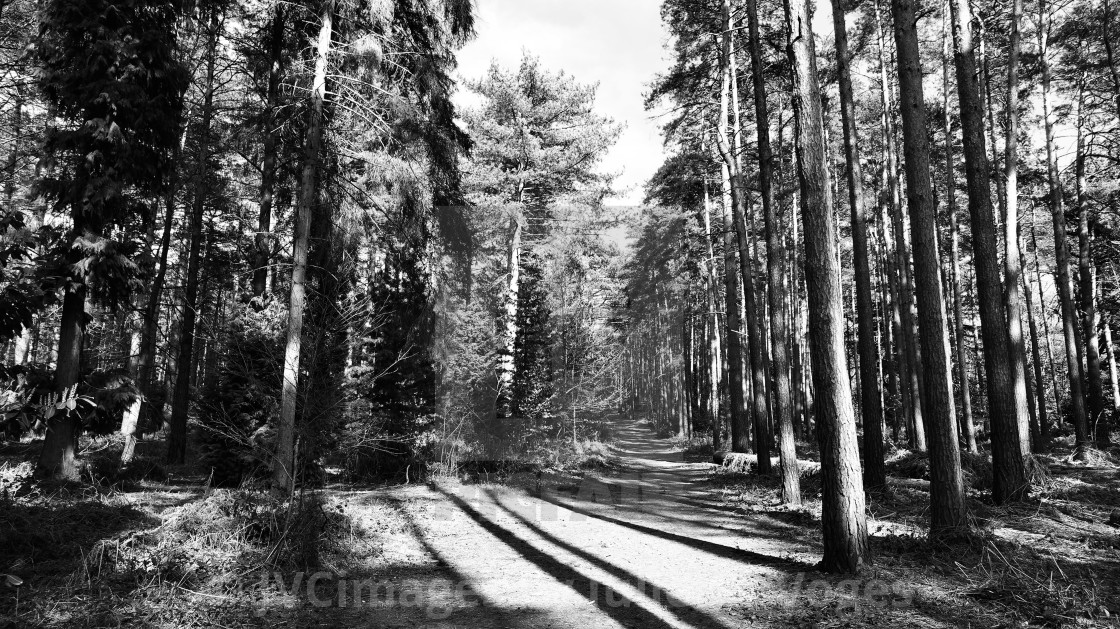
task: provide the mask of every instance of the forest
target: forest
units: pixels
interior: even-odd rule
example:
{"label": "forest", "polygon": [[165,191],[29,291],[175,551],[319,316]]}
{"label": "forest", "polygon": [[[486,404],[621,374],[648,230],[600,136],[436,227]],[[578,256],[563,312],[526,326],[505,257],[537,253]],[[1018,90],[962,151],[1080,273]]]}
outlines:
{"label": "forest", "polygon": [[1120,9],[1098,0],[660,0],[665,62],[640,96],[661,131],[660,167],[644,184],[642,205],[620,204],[619,175],[606,166],[630,123],[605,114],[601,85],[547,64],[530,49],[475,76],[461,73],[458,56],[483,28],[478,0],[0,0],[0,628],[45,627],[1066,627],[1115,626],[1120,612],[1120,384],[1111,321],[1120,321],[1120,74]]}

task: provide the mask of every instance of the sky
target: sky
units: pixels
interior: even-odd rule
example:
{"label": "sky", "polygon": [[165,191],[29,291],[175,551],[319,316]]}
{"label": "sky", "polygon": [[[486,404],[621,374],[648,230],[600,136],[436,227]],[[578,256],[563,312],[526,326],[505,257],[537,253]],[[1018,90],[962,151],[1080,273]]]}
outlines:
{"label": "sky", "polygon": [[[617,205],[638,205],[642,201],[644,183],[653,176],[665,158],[660,130],[663,120],[645,110],[643,97],[655,76],[671,67],[671,55],[664,49],[669,37],[660,17],[660,0],[476,0],[477,37],[458,54],[460,78],[481,78],[494,60],[507,69],[518,67],[524,51],[539,57],[544,68],[553,71],[563,70],[581,83],[598,83],[597,112],[625,125],[621,139],[601,164],[602,172],[619,174],[615,186],[617,195],[607,202]],[[831,13],[828,2],[818,2],[813,24],[819,35],[831,36]],[[472,104],[471,95],[462,88],[456,98],[459,107]]]}
{"label": "sky", "polygon": [[[660,123],[645,111],[643,96],[655,75],[670,66],[664,47],[668,36],[661,22],[659,0],[476,0],[477,37],[458,54],[460,78],[481,78],[495,59],[502,67],[517,68],[524,50],[540,58],[542,66],[551,71],[563,70],[582,84],[599,84],[596,111],[626,126],[618,143],[606,157],[601,167],[602,172],[619,174],[615,184],[617,196],[608,202],[620,205],[636,205],[642,202],[644,184],[659,168],[663,160]],[[470,96],[461,89],[457,99],[459,106],[470,105]]]}

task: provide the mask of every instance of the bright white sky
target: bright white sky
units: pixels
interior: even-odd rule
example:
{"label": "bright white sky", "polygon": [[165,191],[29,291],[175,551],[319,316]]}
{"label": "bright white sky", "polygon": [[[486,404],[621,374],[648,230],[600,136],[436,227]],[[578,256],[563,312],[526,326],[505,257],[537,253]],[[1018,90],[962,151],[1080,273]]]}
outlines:
{"label": "bright white sky", "polygon": [[[602,166],[604,172],[620,174],[615,184],[619,195],[611,201],[616,204],[636,205],[642,202],[644,184],[662,164],[664,157],[659,120],[645,111],[643,97],[655,75],[670,68],[671,60],[664,47],[669,38],[660,17],[660,0],[476,0],[477,37],[458,54],[460,77],[480,78],[488,69],[493,59],[506,68],[517,67],[525,50],[539,57],[544,67],[552,71],[563,70],[582,83],[599,83],[597,111],[625,125],[623,135]],[[814,22],[819,35],[831,36],[830,2],[818,2]],[[456,100],[460,107],[470,104],[472,99],[461,90]]]}
{"label": "bright white sky", "polygon": [[[506,68],[517,68],[524,50],[539,57],[543,67],[551,71],[563,70],[582,84],[599,83],[596,111],[626,126],[622,136],[602,165],[603,172],[620,174],[616,182],[617,196],[612,203],[632,205],[641,203],[645,183],[661,165],[664,156],[658,122],[644,110],[643,95],[655,75],[670,66],[663,47],[668,37],[661,23],[659,0],[477,0],[477,37],[458,54],[461,77],[480,78],[494,60]],[[461,93],[456,102],[461,106],[471,101]]]}

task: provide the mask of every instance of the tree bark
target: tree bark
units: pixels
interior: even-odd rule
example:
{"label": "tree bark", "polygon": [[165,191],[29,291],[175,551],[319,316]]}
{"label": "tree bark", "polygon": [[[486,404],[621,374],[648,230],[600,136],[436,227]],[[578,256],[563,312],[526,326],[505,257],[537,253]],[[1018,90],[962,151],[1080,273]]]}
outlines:
{"label": "tree bark", "polygon": [[213,117],[218,39],[221,17],[218,8],[212,8],[208,28],[208,44],[206,74],[199,135],[199,148],[193,184],[194,192],[190,217],[190,244],[188,254],[183,310],[169,434],[167,442],[167,462],[173,464],[185,463],[187,447],[187,422],[190,403],[191,380],[194,370],[196,324],[199,305],[199,280],[205,204],[209,191],[206,179],[210,158],[211,125]]}
{"label": "tree bark", "polygon": [[[741,158],[742,142],[736,49],[734,42],[734,31],[729,0],[725,4],[728,35],[726,39],[731,102],[734,143],[732,186],[739,190],[733,209],[739,248],[740,275],[743,287],[744,327],[746,331],[749,355],[750,400],[755,451],[757,455],[757,473],[764,476],[772,473],[771,449],[772,433],[770,426],[768,368],[764,329],[764,307],[760,307],[759,293],[755,277],[756,261],[750,246],[754,238],[754,215],[749,206],[749,195],[742,172]],[[748,227],[747,214],[753,217]]]}
{"label": "tree bark", "polygon": [[784,0],[787,34],[787,52],[792,66],[800,184],[804,231],[806,284],[809,304],[809,337],[816,423],[822,463],[822,485],[823,569],[832,572],[854,572],[869,561],[868,535],[855,420],[845,349],[842,295],[838,278],[837,241],[832,214],[833,203],[823,140],[824,136],[814,38],[809,0]]}
{"label": "tree bark", "polygon": [[790,368],[786,312],[788,308],[787,279],[785,256],[782,240],[780,209],[775,202],[773,192],[773,155],[770,142],[769,113],[766,96],[757,0],[747,0],[748,38],[753,81],[759,167],[759,187],[764,216],[764,224],[767,242],[768,296],[771,348],[774,415],[778,429],[780,460],[782,475],[782,501],[793,506],[801,504],[799,470],[796,453],[790,378]]}
{"label": "tree bark", "polygon": [[[133,457],[136,441],[135,435],[143,408],[151,402],[153,376],[155,369],[155,358],[160,306],[167,270],[167,261],[174,221],[176,177],[173,173],[164,201],[166,209],[157,262],[157,271],[148,294],[148,300],[142,315],[139,351],[136,362],[136,379],[142,396],[129,407],[122,422],[121,434],[125,439],[125,445],[122,451],[120,462],[121,467],[127,466]],[[174,158],[172,164],[178,161]],[[176,150],[176,157],[180,154]]]}
{"label": "tree bark", "polygon": [[864,436],[864,486],[868,489],[879,489],[886,485],[882,428],[881,394],[878,373],[878,349],[875,336],[875,313],[873,304],[869,255],[870,251],[858,135],[846,29],[846,16],[841,0],[832,0],[832,8],[837,60],[838,77],[852,233],[857,318],[858,324],[857,339]]}
{"label": "tree bark", "polygon": [[917,337],[917,324],[915,320],[913,284],[910,268],[910,252],[905,233],[904,219],[901,207],[901,196],[898,178],[898,157],[895,134],[890,114],[894,109],[891,96],[885,38],[882,27],[879,6],[876,0],[875,7],[880,69],[882,111],[881,120],[883,129],[885,154],[884,167],[895,248],[896,282],[896,294],[901,322],[901,356],[903,360],[904,390],[903,400],[911,447],[924,452],[927,448],[923,412],[923,375],[920,368],[921,359]]}
{"label": "tree bark", "polygon": [[1089,443],[1089,434],[1081,369],[1082,348],[1077,332],[1077,318],[1072,296],[1069,259],[1068,232],[1065,216],[1062,188],[1058,171],[1054,134],[1054,124],[1050,101],[1051,78],[1048,56],[1049,17],[1047,2],[1040,1],[1039,62],[1041,67],[1043,115],[1046,139],[1047,169],[1050,207],[1053,219],[1055,258],[1055,278],[1061,310],[1066,351],[1067,374],[1070,386],[1071,413],[1075,430],[1075,459],[1084,460]]}
{"label": "tree bark", "polygon": [[[1037,235],[1033,211],[1031,217],[1031,234],[1035,271],[1035,278],[1038,286],[1039,304],[1039,313],[1042,321],[1051,381],[1051,386],[1054,398],[1057,421],[1061,422],[1061,403],[1057,377],[1057,370],[1054,359],[1047,313],[1045,296],[1042,281],[1042,274],[1039,259]],[[1049,426],[1047,422],[1040,422],[1040,443],[1036,446],[1041,453],[1048,445],[1050,438]]]}
{"label": "tree bark", "polygon": [[994,480],[992,497],[998,504],[1024,498],[1028,489],[1019,434],[1019,413],[1026,413],[1026,408],[1017,408],[1009,347],[1010,341],[1000,276],[995,224],[991,201],[989,168],[983,132],[983,107],[976,78],[975,55],[971,30],[971,9],[967,0],[950,0],[957,80],[963,136],[970,213],[973,232],[973,247],[979,298],[985,365],[988,377],[989,416],[992,428]]}
{"label": "tree bark", "polygon": [[[1048,423],[1045,393],[1046,388],[1043,374],[1040,347],[1040,337],[1034,310],[1033,291],[1028,277],[1024,275],[1022,279],[1033,355],[1032,359],[1037,403],[1037,417],[1030,427],[1031,452],[1038,453],[1042,452],[1043,436],[1043,429]],[[1020,250],[1021,262],[1021,268],[1028,268],[1024,251]]]}
{"label": "tree bark", "polygon": [[[80,381],[82,344],[85,331],[86,286],[80,282],[70,282],[63,300],[53,391],[59,400],[74,398]],[[78,480],[77,454],[78,442],[82,427],[80,411],[58,409],[47,422],[47,428],[42,450],[37,465],[37,476],[61,480]],[[75,206],[73,210],[75,231],[88,236],[93,230],[87,230],[79,208]]]}
{"label": "tree bark", "polygon": [[922,356],[921,367],[925,373],[924,417],[930,452],[931,504],[931,536],[953,533],[967,526],[965,519],[964,490],[950,369],[948,336],[937,239],[937,210],[930,179],[929,143],[914,0],[892,0],[892,10],[894,19],[905,157],[906,188],[910,213]]}
{"label": "tree bark", "polygon": [[1083,86],[1079,86],[1075,167],[1075,194],[1079,221],[1078,236],[1079,246],[1078,275],[1079,279],[1085,354],[1085,377],[1087,381],[1087,417],[1090,427],[1095,434],[1095,445],[1104,450],[1110,446],[1109,425],[1105,413],[1104,396],[1100,363],[1098,327],[1099,323],[1096,308],[1095,270],[1092,259],[1092,228],[1087,191],[1085,146],[1085,91]]}
{"label": "tree bark", "polygon": [[502,346],[498,355],[497,378],[496,415],[497,419],[507,419],[513,415],[513,388],[516,375],[515,350],[518,332],[517,320],[518,310],[518,296],[520,285],[520,264],[522,241],[522,225],[519,216],[511,216],[509,227],[509,242],[507,254],[507,283],[504,297],[503,312]]}
{"label": "tree bark", "polygon": [[1105,340],[1105,349],[1108,355],[1109,371],[1109,377],[1113,401],[1113,412],[1114,416],[1120,409],[1120,378],[1118,378],[1117,362],[1115,356],[1115,349],[1112,338],[1110,324],[1106,322],[1103,327],[1103,331]]}
{"label": "tree bark", "polygon": [[318,201],[318,175],[324,123],[324,102],[326,98],[327,67],[333,31],[334,0],[327,0],[322,9],[316,51],[316,59],[310,100],[309,119],[301,183],[301,191],[293,242],[293,269],[284,368],[281,409],[278,427],[276,459],[273,470],[273,493],[280,495],[290,494],[294,488],[296,460],[295,433],[303,321],[306,298],[306,281],[308,250],[312,214]]}
{"label": "tree bark", "polygon": [[1025,455],[1030,452],[1030,426],[1038,420],[1030,421],[1030,413],[1024,413],[1023,409],[1030,410],[1031,401],[1028,397],[1026,367],[1026,348],[1022,327],[1022,298],[1020,287],[1022,270],[1019,244],[1018,179],[1019,88],[1020,26],[1023,10],[1023,0],[1012,0],[1009,40],[1007,92],[1005,119],[1004,195],[1004,238],[1005,244],[1004,267],[1005,293],[1008,322],[1010,368],[1013,379],[1020,454]]}
{"label": "tree bark", "polygon": [[950,77],[949,62],[951,41],[947,10],[944,19],[944,37],[942,57],[943,75],[943,127],[946,161],[946,192],[947,212],[949,216],[951,257],[950,270],[950,281],[952,285],[958,378],[961,394],[961,404],[959,416],[960,429],[965,438],[968,451],[974,454],[979,452],[973,417],[963,319],[963,299],[961,287],[960,246],[960,235],[956,197],[956,170],[950,108]]}
{"label": "tree bark", "polygon": [[[718,274],[715,259],[711,215],[711,204],[706,180],[704,186],[704,206],[702,210],[702,222],[706,237],[707,255],[706,293],[708,308],[708,321],[709,331],[708,336],[708,403],[707,413],[712,426],[716,428],[720,424],[719,409],[719,386],[722,376],[721,337],[719,330],[718,301],[717,296]],[[714,443],[718,447],[718,437]]]}
{"label": "tree bark", "polygon": [[[25,98],[25,93],[23,87],[17,87],[15,104],[13,116],[13,142],[6,167],[6,173],[8,180],[5,191],[6,205],[9,209],[14,209],[14,196],[18,171],[18,164],[22,134],[23,111]],[[13,360],[13,365],[18,366],[27,364],[29,360],[34,326],[29,326],[24,328],[15,341]],[[36,223],[28,225],[28,229],[38,229],[43,221],[41,217]],[[45,206],[41,215],[45,215]],[[0,5],[1,11],[4,5]]]}
{"label": "tree bark", "polygon": [[731,452],[748,452],[750,448],[749,426],[750,421],[746,405],[745,376],[745,361],[742,348],[742,323],[740,317],[740,283],[737,269],[735,231],[733,216],[734,199],[729,170],[725,163],[722,168],[724,248],[726,310],[725,315],[727,350],[726,380],[729,391],[731,434]]}
{"label": "tree bark", "polygon": [[276,116],[279,106],[280,85],[283,71],[283,53],[285,29],[284,4],[278,2],[272,23],[269,46],[269,74],[265,117],[265,123],[258,227],[255,239],[255,255],[252,285],[254,298],[258,301],[258,307],[263,307],[267,292],[272,243],[271,226],[277,168],[277,160],[279,140],[279,130]]}
{"label": "tree bark", "polygon": [[[750,269],[745,222],[745,199],[738,166],[728,138],[727,127],[733,77],[731,65],[731,36],[728,30],[720,39],[721,102],[716,135],[716,146],[722,163],[725,239],[725,261],[727,265],[727,309],[729,361],[731,396],[731,435],[733,452],[749,452],[751,448],[750,437],[750,422],[746,409],[747,366],[753,371],[755,345],[748,336],[747,356],[743,355],[743,330],[753,327],[750,316],[740,319],[740,307],[752,299],[752,284],[749,278]],[[724,25],[730,24],[730,0],[724,0],[723,8]],[[735,273],[735,248],[737,244],[739,273]],[[757,425],[758,402],[751,408]],[[740,281],[738,276],[742,276],[743,294],[739,295]],[[756,390],[751,398],[754,402],[761,396]]]}

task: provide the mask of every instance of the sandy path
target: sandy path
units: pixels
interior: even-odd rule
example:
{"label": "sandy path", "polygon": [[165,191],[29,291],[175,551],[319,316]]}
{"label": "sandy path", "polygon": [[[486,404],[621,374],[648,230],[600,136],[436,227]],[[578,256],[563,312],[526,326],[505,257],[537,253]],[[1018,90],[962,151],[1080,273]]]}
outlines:
{"label": "sandy path", "polygon": [[[835,598],[816,596],[803,585],[820,578],[811,565],[820,558],[813,539],[805,539],[805,529],[781,521],[775,516],[735,513],[723,506],[714,491],[700,482],[711,473],[711,465],[684,463],[682,455],[638,422],[620,425],[616,445],[621,470],[577,485],[531,493],[507,487],[448,484],[408,487],[345,497],[350,509],[360,513],[364,494],[383,505],[386,500],[402,515],[415,546],[409,553],[401,549],[400,569],[388,569],[376,578],[405,589],[397,604],[319,609],[301,616],[298,626],[580,628],[604,627],[663,628],[712,628],[750,626],[842,626],[849,621],[876,624],[875,618],[916,627],[929,624],[908,610],[891,609],[890,605],[836,612]],[[806,610],[815,606],[834,609],[805,625]]]}

